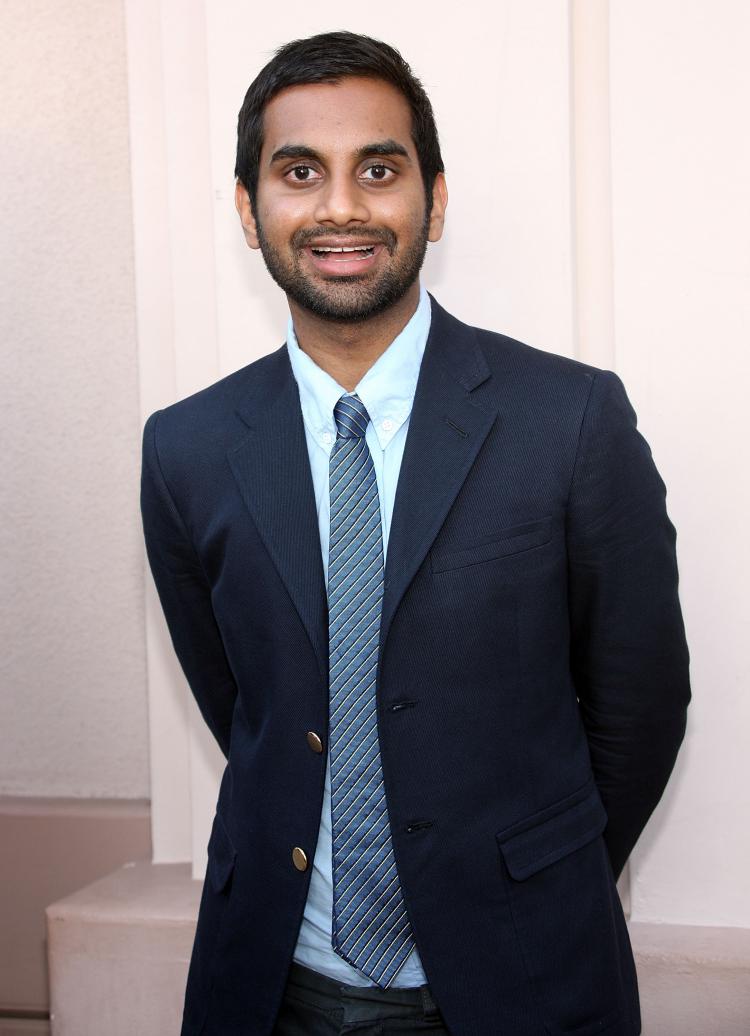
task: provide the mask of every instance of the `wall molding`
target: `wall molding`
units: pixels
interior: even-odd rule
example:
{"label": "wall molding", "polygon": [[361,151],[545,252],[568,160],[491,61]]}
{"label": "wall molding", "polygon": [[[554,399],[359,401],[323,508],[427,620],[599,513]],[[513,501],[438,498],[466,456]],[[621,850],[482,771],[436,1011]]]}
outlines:
{"label": "wall molding", "polygon": [[613,369],[616,361],[615,345],[610,110],[609,75],[609,0],[571,0],[570,15],[571,77],[571,116],[573,175],[573,233],[575,281],[574,314],[577,359],[606,369]]}

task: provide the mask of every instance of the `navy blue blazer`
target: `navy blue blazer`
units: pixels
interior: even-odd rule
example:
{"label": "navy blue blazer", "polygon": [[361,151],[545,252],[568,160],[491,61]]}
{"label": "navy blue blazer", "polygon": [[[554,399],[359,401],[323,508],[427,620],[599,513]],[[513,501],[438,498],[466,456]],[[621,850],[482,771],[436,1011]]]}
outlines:
{"label": "navy blue blazer", "polygon": [[[689,698],[688,657],[678,598],[674,530],[665,510],[665,490],[618,377],[457,321],[433,301],[432,327],[422,363],[399,480],[387,557],[378,672],[379,739],[395,856],[414,937],[436,1001],[454,1036],[540,1036],[546,1034],[632,1036],[640,1031],[636,974],[615,880],[666,785],[683,735]],[[327,757],[308,747],[308,730],[326,740],[328,716],[327,607],[314,495],[298,393],[285,346],[195,395],[149,417],[144,434],[142,508],[148,556],[178,657],[206,722],[227,757],[212,832],[185,1002],[182,1036],[268,1036],[274,1027],[303,913],[310,873],[292,865],[294,846],[314,859]]]}

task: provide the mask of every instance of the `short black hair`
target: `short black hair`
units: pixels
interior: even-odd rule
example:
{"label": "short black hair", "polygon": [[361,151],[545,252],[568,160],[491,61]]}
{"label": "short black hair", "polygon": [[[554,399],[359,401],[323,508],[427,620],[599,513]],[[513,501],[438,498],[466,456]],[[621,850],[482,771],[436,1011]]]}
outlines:
{"label": "short black hair", "polygon": [[412,138],[417,152],[426,195],[428,213],[431,208],[434,179],[444,168],[432,106],[423,87],[399,52],[388,44],[370,37],[341,30],[320,34],[284,44],[261,71],[249,87],[239,113],[235,176],[247,189],[254,209],[256,204],[260,157],[263,143],[263,118],[265,107],[279,92],[290,86],[317,83],[334,83],[351,76],[377,78],[393,85],[402,93],[409,105],[412,117]]}

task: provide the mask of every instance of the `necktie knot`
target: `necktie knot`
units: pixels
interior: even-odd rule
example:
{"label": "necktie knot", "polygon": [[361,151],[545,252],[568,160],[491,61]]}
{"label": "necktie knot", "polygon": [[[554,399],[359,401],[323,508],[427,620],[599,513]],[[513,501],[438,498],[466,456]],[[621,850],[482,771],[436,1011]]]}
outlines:
{"label": "necktie knot", "polygon": [[334,408],[334,416],[339,437],[344,438],[361,438],[365,436],[367,426],[370,420],[369,415],[364,405],[357,395],[346,395],[339,399]]}

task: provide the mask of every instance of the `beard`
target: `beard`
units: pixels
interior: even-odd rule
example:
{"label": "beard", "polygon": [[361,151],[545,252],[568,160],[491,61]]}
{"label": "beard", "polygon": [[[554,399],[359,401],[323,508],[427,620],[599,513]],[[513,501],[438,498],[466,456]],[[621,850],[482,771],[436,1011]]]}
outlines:
{"label": "beard", "polygon": [[400,253],[395,233],[389,229],[359,228],[349,231],[336,230],[336,239],[346,236],[382,243],[392,260],[376,275],[356,275],[339,276],[323,282],[317,281],[302,267],[302,251],[308,243],[331,234],[330,228],[320,227],[298,231],[292,236],[288,255],[284,254],[269,241],[260,222],[256,217],[256,228],[260,250],[269,273],[285,294],[302,308],[322,319],[342,323],[349,323],[365,321],[389,309],[404,297],[417,279],[425,258],[429,228],[429,211],[426,207],[425,215],[410,244]]}

